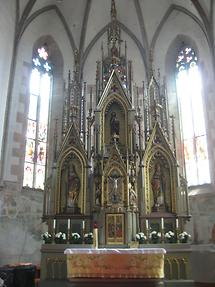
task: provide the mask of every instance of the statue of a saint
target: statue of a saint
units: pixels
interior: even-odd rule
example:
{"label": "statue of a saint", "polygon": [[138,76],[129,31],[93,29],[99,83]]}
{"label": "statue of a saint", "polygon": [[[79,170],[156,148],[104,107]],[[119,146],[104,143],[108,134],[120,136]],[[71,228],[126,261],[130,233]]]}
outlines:
{"label": "statue of a saint", "polygon": [[162,180],[161,167],[159,163],[156,163],[154,173],[151,182],[152,189],[154,202],[153,209],[154,211],[158,211],[159,207],[159,206],[163,205],[164,202],[163,195],[164,190],[163,192]]}
{"label": "statue of a saint", "polygon": [[111,115],[110,122],[110,126],[111,136],[113,137],[115,136],[119,136],[120,127],[119,123],[119,119],[118,121],[117,116],[115,112],[112,112]]}
{"label": "statue of a saint", "polygon": [[95,197],[95,201],[96,205],[101,205],[101,185],[98,181],[96,184]]}
{"label": "statue of a saint", "polygon": [[78,199],[80,191],[80,180],[76,172],[75,167],[73,164],[69,169],[68,174],[68,198],[67,205],[68,207],[72,207],[77,206],[78,202]]}
{"label": "statue of a saint", "polygon": [[136,205],[136,201],[137,197],[133,184],[129,183],[129,201],[130,205]]}

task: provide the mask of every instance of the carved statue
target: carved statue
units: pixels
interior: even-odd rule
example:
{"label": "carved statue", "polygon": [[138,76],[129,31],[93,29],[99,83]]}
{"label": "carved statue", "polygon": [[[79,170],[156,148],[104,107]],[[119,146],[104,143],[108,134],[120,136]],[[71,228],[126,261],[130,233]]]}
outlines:
{"label": "carved statue", "polygon": [[135,184],[136,180],[135,175],[135,166],[133,161],[132,160],[130,164],[129,175],[129,182],[128,186],[129,192],[129,201],[130,205],[136,205],[137,195],[135,189]]}
{"label": "carved statue", "polygon": [[117,116],[115,112],[112,112],[111,114],[110,123],[110,127],[111,135],[112,137],[117,135],[118,137],[119,135],[120,130],[119,119],[118,121]]}
{"label": "carved statue", "polygon": [[118,182],[120,179],[121,178],[116,176],[112,177],[111,176],[107,177],[113,182],[111,191],[109,192],[109,196],[111,200],[112,203],[118,203],[120,201],[119,197],[118,186]]}
{"label": "carved statue", "polygon": [[101,186],[100,182],[98,182],[96,183],[95,198],[95,204],[97,205],[101,205],[101,195],[102,191],[101,190]]}
{"label": "carved statue", "polygon": [[159,163],[156,163],[154,173],[151,182],[152,189],[154,202],[153,209],[154,211],[158,211],[159,207],[159,206],[164,204],[164,194],[162,178],[161,167]]}
{"label": "carved statue", "polygon": [[136,205],[136,201],[137,197],[134,187],[130,182],[128,186],[129,188],[129,201],[130,205]]}
{"label": "carved statue", "polygon": [[67,206],[69,207],[73,207],[78,204],[78,199],[80,191],[80,180],[76,172],[75,167],[73,164],[69,169],[68,174],[68,197]]}

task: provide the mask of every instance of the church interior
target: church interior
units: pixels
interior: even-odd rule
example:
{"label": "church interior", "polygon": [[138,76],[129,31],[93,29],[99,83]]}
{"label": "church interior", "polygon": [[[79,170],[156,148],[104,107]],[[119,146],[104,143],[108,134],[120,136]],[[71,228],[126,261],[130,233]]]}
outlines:
{"label": "church interior", "polygon": [[[215,286],[215,174],[215,120],[214,116],[215,108],[215,1],[210,0],[45,0],[0,0],[0,84],[1,111],[0,132],[0,286],[42,286],[102,286],[131,286],[195,286],[200,287]],[[34,274],[32,283],[23,283],[27,272]],[[75,281],[77,278],[88,277],[87,281]],[[12,280],[18,280],[20,285],[13,285]]]}

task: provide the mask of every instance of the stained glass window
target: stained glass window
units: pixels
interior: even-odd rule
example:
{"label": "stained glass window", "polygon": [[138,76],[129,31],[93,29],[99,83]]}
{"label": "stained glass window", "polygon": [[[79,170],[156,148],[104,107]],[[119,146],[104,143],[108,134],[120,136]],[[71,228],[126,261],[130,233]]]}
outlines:
{"label": "stained glass window", "polygon": [[35,188],[44,189],[45,171],[46,162],[47,144],[47,137],[48,117],[49,103],[51,84],[51,65],[48,58],[49,58],[48,52],[45,46],[38,49],[33,59],[32,64],[32,70],[30,80],[30,96],[28,116],[27,124],[26,143],[24,173],[23,186],[27,186],[31,188]]}
{"label": "stained glass window", "polygon": [[180,111],[183,139],[186,174],[189,186],[205,184],[210,182],[208,155],[206,133],[202,97],[202,91],[201,78],[198,65],[198,59],[194,50],[190,47],[184,47],[179,53],[176,61],[177,79],[176,77],[177,91],[180,104]]}

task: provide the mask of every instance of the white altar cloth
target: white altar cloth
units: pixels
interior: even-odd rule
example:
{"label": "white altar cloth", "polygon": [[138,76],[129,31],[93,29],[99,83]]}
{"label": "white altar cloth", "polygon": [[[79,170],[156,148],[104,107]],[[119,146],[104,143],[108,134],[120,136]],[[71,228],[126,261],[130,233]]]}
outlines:
{"label": "white altar cloth", "polygon": [[166,253],[165,249],[161,248],[152,248],[146,249],[142,248],[120,249],[93,249],[83,248],[71,249],[67,248],[64,252],[67,256],[67,271],[68,279],[77,278],[164,278],[164,254]]}
{"label": "white altar cloth", "polygon": [[162,248],[137,248],[117,249],[101,248],[97,249],[89,248],[67,248],[64,252],[64,254],[165,254],[166,252],[166,250]]}

